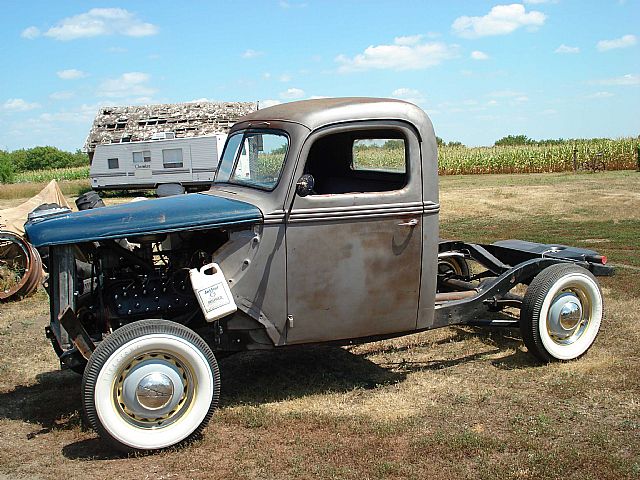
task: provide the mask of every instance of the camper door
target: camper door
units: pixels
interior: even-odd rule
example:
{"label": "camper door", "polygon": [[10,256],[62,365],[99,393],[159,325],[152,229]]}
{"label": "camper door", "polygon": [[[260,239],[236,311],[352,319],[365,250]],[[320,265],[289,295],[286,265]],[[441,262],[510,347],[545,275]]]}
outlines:
{"label": "camper door", "polygon": [[135,176],[136,180],[141,179],[149,179],[152,177],[151,162],[151,153],[148,149],[143,151],[135,151],[132,153],[133,157],[133,163]]}

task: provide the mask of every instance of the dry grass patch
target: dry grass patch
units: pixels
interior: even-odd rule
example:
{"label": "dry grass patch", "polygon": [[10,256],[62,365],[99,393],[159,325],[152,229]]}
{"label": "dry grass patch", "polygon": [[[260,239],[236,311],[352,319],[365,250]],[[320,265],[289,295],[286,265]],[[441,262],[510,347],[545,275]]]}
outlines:
{"label": "dry grass patch", "polygon": [[[503,176],[497,177],[504,183],[499,183],[492,177],[486,186],[481,180],[471,185],[466,183],[447,182],[447,178],[443,179],[444,188],[440,195],[441,209],[441,220],[444,222],[462,217],[481,216],[501,221],[506,220],[521,220],[531,215],[540,214],[559,217],[574,221],[579,221],[597,212],[599,218],[608,218],[640,220],[640,175],[632,171],[574,175],[560,174],[553,175],[558,183],[523,185],[522,175],[516,176],[511,182]],[[604,241],[606,239],[592,239],[592,243]],[[532,176],[533,183],[537,180],[538,176]]]}

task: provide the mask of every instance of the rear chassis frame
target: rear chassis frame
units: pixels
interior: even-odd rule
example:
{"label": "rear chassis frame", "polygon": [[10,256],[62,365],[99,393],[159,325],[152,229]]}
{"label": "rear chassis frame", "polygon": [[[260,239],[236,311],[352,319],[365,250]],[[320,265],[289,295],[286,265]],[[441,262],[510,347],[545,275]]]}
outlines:
{"label": "rear chassis frame", "polygon": [[[507,240],[489,244],[479,244],[447,240],[439,242],[439,255],[453,254],[475,261],[486,269],[485,274],[479,277],[490,277],[476,286],[474,295],[463,298],[439,302],[436,295],[434,322],[430,328],[459,324],[482,326],[495,326],[518,327],[520,322],[516,319],[505,319],[505,315],[499,312],[505,307],[521,308],[522,298],[509,293],[518,284],[528,285],[536,275],[549,266],[559,263],[569,263],[581,266],[597,276],[610,276],[614,274],[614,268],[606,265],[606,258],[591,250],[561,245],[542,244],[518,240]],[[472,285],[463,279],[458,279],[458,284],[472,289]],[[462,292],[472,292],[463,288]]]}

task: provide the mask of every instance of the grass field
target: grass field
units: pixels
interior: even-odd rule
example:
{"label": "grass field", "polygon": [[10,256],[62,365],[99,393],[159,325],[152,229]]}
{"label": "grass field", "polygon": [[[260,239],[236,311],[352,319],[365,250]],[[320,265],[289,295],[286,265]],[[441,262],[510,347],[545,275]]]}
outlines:
{"label": "grass field", "polygon": [[288,478],[373,479],[377,478],[428,479],[639,479],[640,473],[640,173],[626,171],[576,175],[559,174],[457,176],[441,178],[441,237],[478,241],[512,238],[572,244],[600,250],[617,266],[617,276],[601,279],[605,300],[605,317],[599,338],[589,352],[578,361],[542,365],[526,352],[517,330],[452,327],[381,342],[345,348],[327,346],[237,355],[222,361],[222,405],[201,439],[188,448],[126,459],[107,449],[83,423],[80,411],[80,376],[57,369],[57,360],[43,333],[48,311],[46,295],[42,292],[20,302],[0,305],[0,478],[108,478],[129,479],[234,478],[249,479]]}

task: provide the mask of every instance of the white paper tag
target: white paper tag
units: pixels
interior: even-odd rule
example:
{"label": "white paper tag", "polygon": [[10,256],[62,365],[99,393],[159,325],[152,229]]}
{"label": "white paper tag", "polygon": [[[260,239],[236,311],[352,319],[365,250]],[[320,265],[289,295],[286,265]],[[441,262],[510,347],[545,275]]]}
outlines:
{"label": "white paper tag", "polygon": [[222,281],[209,287],[202,289],[197,292],[203,306],[204,306],[206,313],[213,311],[230,303],[230,300],[223,286]]}

